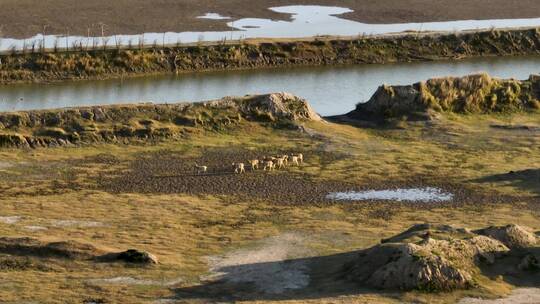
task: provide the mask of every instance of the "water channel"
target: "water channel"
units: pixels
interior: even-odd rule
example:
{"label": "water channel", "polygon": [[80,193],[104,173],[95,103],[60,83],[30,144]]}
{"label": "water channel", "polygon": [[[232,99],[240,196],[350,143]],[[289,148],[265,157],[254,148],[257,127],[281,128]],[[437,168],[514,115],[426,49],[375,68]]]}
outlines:
{"label": "water channel", "polygon": [[331,66],[284,68],[251,70],[192,73],[131,78],[122,80],[72,81],[50,84],[27,84],[0,86],[0,111],[7,111],[56,108],[89,105],[148,102],[167,103],[210,100],[228,96],[237,96],[285,91],[306,98],[321,115],[343,114],[353,109],[356,103],[367,101],[381,84],[405,85],[435,77],[458,76],[481,72],[486,72],[495,77],[525,79],[531,74],[540,74],[540,57],[528,57],[503,57],[481,58],[456,61],[446,61],[388,64],[372,64],[345,66]]}

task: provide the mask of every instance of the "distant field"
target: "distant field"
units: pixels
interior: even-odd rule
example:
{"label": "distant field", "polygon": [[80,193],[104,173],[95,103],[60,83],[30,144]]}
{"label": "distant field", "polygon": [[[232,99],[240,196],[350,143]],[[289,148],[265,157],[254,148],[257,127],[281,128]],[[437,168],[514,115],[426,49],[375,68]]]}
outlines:
{"label": "distant field", "polygon": [[479,0],[475,1],[459,0],[403,0],[399,1],[385,0],[378,1],[364,0],[257,0],[253,1],[247,0],[212,1],[208,0],[159,0],[155,1],[135,0],[119,0],[115,1],[97,0],[45,0],[41,1],[25,0],[1,0],[0,5],[0,36],[4,37],[25,38],[43,32],[45,26],[46,33],[78,35],[88,35],[88,28],[94,36],[101,34],[101,23],[105,24],[104,29],[107,34],[134,34],[146,32],[227,30],[226,20],[206,20],[195,18],[210,11],[235,18],[251,17],[281,19],[287,19],[288,16],[269,11],[267,7],[299,4],[339,6],[347,7],[355,11],[345,16],[353,20],[370,23],[388,23],[421,22],[476,19],[527,18],[539,17],[540,2],[533,0]]}

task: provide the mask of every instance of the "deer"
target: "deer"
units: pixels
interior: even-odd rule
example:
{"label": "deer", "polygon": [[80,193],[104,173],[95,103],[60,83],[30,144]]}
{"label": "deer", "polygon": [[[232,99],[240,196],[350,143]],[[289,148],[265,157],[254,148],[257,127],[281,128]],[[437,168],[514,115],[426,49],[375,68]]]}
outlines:
{"label": "deer", "polygon": [[275,166],[275,168],[280,169],[284,167],[284,158],[276,158],[274,162]]}
{"label": "deer", "polygon": [[241,173],[245,173],[245,168],[244,163],[232,163],[232,165],[234,169],[234,173],[241,174]]}
{"label": "deer", "polygon": [[196,162],[194,167],[197,172],[197,174],[206,173],[208,168],[209,167],[202,165],[198,165]]}
{"label": "deer", "polygon": [[273,171],[275,169],[275,165],[273,161],[265,161],[264,164],[263,171],[266,171],[268,168],[268,171]]}
{"label": "deer", "polygon": [[301,153],[297,153],[299,154],[293,154],[290,156],[295,157],[296,157],[298,162],[301,163],[303,163],[303,154]]}
{"label": "deer", "polygon": [[248,163],[250,164],[251,168],[252,172],[253,171],[259,168],[259,160],[257,159],[252,159],[254,160],[249,160]]}

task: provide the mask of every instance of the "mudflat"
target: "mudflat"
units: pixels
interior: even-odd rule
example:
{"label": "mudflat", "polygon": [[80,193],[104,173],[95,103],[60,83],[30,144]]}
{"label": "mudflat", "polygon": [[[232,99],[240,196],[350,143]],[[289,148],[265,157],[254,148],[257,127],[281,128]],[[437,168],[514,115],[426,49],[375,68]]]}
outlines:
{"label": "mudflat", "polygon": [[212,20],[195,18],[210,12],[230,17],[233,19],[250,17],[288,20],[291,16],[270,11],[269,7],[292,5],[319,5],[347,7],[355,11],[342,16],[352,20],[369,23],[396,23],[483,19],[530,18],[537,17],[540,10],[540,2],[533,0],[479,0],[475,1],[459,0],[403,0],[399,1],[385,0],[378,1],[364,0],[253,0],[233,0],[223,1],[201,0],[161,0],[157,1],[127,0],[110,1],[102,0],[46,0],[42,1],[22,0],[3,0],[0,5],[0,37],[25,38],[44,32],[50,34],[90,35],[97,36],[101,35],[102,23],[105,34],[135,34],[147,32],[217,31],[229,29],[226,24],[227,20]]}

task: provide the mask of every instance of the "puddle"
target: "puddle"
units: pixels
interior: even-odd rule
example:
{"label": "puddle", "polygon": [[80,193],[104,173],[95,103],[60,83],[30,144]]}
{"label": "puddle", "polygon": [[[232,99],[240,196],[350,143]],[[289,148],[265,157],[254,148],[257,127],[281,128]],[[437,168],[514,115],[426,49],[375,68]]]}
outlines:
{"label": "puddle", "polygon": [[257,289],[263,292],[273,294],[279,294],[289,290],[299,289],[305,287],[309,284],[310,278],[307,273],[309,270],[308,265],[302,261],[289,261],[285,263],[284,261],[292,258],[303,257],[310,252],[305,246],[303,237],[292,233],[285,234],[267,239],[260,245],[253,249],[243,249],[232,252],[223,256],[217,256],[209,257],[209,261],[211,266],[210,271],[214,274],[203,279],[217,280],[221,280],[234,283],[253,283]]}
{"label": "puddle", "polygon": [[387,200],[398,201],[427,202],[438,202],[451,201],[453,198],[453,194],[445,192],[442,189],[430,187],[424,188],[397,189],[379,190],[373,190],[357,192],[356,191],[344,192],[335,192],[327,195],[327,199],[338,200],[362,201],[367,200]]}
{"label": "puddle", "polygon": [[[439,22],[388,24],[369,24],[348,20],[337,16],[352,11],[348,8],[325,6],[296,5],[269,8],[273,11],[291,15],[291,20],[285,21],[256,18],[245,18],[228,22],[231,31],[205,32],[190,32],[142,33],[138,35],[118,35],[103,37],[64,36],[39,34],[27,39],[16,39],[6,38],[0,39],[0,51],[31,49],[33,44],[38,49],[42,44],[48,49],[92,48],[127,46],[138,46],[142,44],[149,46],[156,45],[175,45],[179,43],[191,43],[205,41],[238,40],[248,38],[295,38],[312,37],[322,35],[345,36],[387,34],[408,31],[456,31],[480,29],[518,27],[535,27],[540,25],[540,18],[518,19],[470,20]],[[197,18],[220,19],[227,18],[214,13],[209,13]]]}
{"label": "puddle", "polygon": [[2,223],[10,225],[14,224],[20,221],[24,217],[20,216],[0,216],[0,223]]}
{"label": "puddle", "polygon": [[196,18],[201,19],[219,20],[226,20],[231,19],[231,17],[223,16],[217,13],[206,13],[206,14],[202,16],[199,16]]}
{"label": "puddle", "polygon": [[39,226],[25,226],[24,229],[31,231],[41,231],[49,229],[47,227]]}
{"label": "puddle", "polygon": [[105,225],[102,222],[92,221],[90,221],[70,220],[52,220],[51,222],[54,226],[59,227],[101,227]]}
{"label": "puddle", "polygon": [[170,286],[178,284],[183,282],[183,279],[165,280],[161,281],[157,280],[153,280],[141,279],[125,276],[127,277],[118,277],[108,278],[94,279],[88,280],[89,283],[98,284],[124,285],[137,285],[158,286]]}
{"label": "puddle", "polygon": [[460,304],[536,304],[540,303],[540,288],[519,288],[514,290],[507,298],[493,299],[465,298],[457,302]]}

